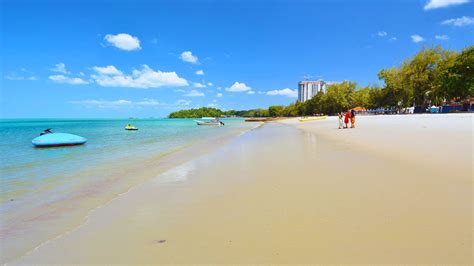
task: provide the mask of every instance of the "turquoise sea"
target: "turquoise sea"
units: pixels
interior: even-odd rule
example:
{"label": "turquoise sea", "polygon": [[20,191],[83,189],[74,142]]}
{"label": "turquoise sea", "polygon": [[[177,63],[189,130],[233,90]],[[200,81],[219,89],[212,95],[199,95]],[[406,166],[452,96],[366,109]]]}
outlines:
{"label": "turquoise sea", "polygon": [[[253,126],[240,119],[224,119],[225,126],[221,127],[203,126],[197,126],[193,119],[156,119],[114,120],[96,119],[92,120],[74,119],[16,119],[12,120],[0,120],[0,216],[13,218],[22,210],[37,208],[57,203],[65,199],[69,199],[79,188],[97,183],[104,182],[111,170],[119,171],[121,165],[132,162],[136,163],[145,158],[162,154],[185,147],[200,141],[210,140],[243,131]],[[84,137],[89,141],[84,145],[80,146],[49,148],[34,148],[30,141],[38,136],[40,132],[47,128],[52,128],[52,132],[61,132],[74,134]],[[136,131],[125,131],[124,126],[130,122],[140,129]]]}

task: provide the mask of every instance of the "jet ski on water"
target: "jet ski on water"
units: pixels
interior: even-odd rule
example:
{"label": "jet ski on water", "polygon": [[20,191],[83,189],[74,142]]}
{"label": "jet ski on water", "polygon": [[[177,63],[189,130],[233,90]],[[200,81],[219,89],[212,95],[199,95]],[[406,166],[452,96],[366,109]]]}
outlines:
{"label": "jet ski on water", "polygon": [[41,131],[40,135],[32,140],[32,144],[36,147],[51,147],[70,146],[81,145],[87,142],[86,138],[77,135],[66,133],[53,133],[50,127],[42,132]]}
{"label": "jet ski on water", "polygon": [[131,124],[127,124],[127,127],[126,125],[125,130],[138,130],[138,128],[137,128]]}

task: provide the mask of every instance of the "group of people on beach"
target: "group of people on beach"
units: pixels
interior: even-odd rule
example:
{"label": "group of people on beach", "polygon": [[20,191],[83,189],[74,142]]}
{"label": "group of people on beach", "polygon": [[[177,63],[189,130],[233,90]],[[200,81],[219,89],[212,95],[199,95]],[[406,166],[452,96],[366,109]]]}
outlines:
{"label": "group of people on beach", "polygon": [[350,120],[351,125],[350,128],[355,128],[355,119],[356,115],[354,110],[353,109],[345,112],[346,113],[340,112],[338,113],[339,121],[339,129],[344,128],[349,128],[348,125]]}

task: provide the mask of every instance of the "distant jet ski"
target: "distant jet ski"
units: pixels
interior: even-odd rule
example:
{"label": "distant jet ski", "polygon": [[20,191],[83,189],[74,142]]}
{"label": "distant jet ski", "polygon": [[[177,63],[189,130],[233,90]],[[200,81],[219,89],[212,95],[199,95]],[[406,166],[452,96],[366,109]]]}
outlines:
{"label": "distant jet ski", "polygon": [[127,124],[127,127],[126,125],[125,130],[138,130],[138,128],[137,128],[131,124]]}

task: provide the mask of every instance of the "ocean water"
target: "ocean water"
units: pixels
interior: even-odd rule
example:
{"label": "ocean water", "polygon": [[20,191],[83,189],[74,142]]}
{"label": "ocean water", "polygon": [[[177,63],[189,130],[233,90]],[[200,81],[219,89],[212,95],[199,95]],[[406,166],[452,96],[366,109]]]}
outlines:
{"label": "ocean water", "polygon": [[[241,119],[223,119],[226,125],[222,127],[199,126],[191,119],[110,120],[83,120],[79,119],[71,120],[52,119],[48,120],[16,120],[0,120],[0,214],[4,219],[13,218],[22,210],[37,208],[56,203],[73,195],[75,191],[81,187],[104,181],[111,169],[107,166],[113,167],[116,171],[121,165],[132,162],[140,162],[140,159],[167,153],[200,141],[209,140],[249,129],[252,125],[246,123]],[[52,132],[61,132],[74,134],[84,137],[88,140],[85,145],[68,147],[46,148],[34,148],[30,141],[38,136],[40,132],[47,128],[52,128]],[[125,131],[124,126],[130,122],[139,127],[139,131]]]}

